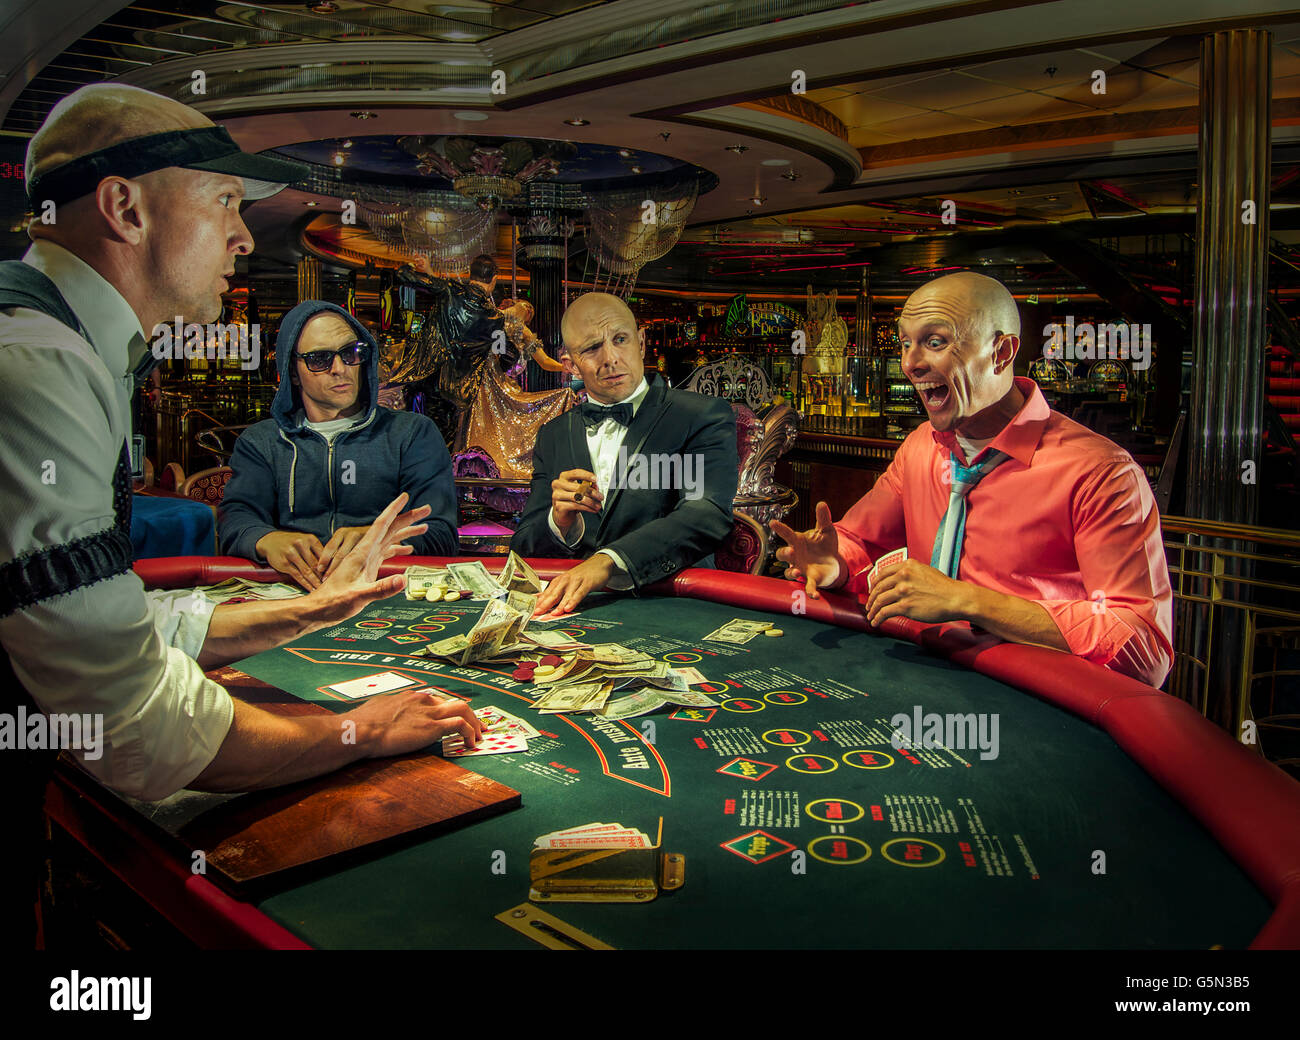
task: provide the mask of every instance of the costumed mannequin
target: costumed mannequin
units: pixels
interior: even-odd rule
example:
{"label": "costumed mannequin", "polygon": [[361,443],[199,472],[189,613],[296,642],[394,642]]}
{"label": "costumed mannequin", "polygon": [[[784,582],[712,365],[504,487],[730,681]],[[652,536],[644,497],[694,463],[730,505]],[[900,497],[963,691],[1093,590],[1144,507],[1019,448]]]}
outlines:
{"label": "costumed mannequin", "polygon": [[[496,282],[496,265],[490,256],[479,256],[472,261],[468,281],[433,277],[427,258],[420,257],[399,269],[397,277],[439,296],[436,313],[431,310],[417,336],[409,338],[398,368],[393,372],[392,381],[409,383],[428,380],[429,388],[454,410],[454,417],[433,415],[455,452],[478,447],[493,459],[501,477],[526,479],[531,475],[533,446],[539,426],[569,409],[577,400],[569,387],[526,393],[514,379],[530,358],[547,371],[562,372],[563,366],[548,355],[537,336],[526,326],[534,311],[528,302],[508,300],[498,309],[491,296]],[[507,353],[518,354],[508,373],[501,367]]]}

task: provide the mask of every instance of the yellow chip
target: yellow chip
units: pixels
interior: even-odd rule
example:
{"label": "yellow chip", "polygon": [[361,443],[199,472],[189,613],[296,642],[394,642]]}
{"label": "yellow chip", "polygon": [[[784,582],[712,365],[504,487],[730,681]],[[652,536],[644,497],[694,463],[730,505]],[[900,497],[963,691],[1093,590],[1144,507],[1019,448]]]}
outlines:
{"label": "yellow chip", "polygon": [[408,590],[407,596],[410,599],[418,600],[426,598],[426,589],[419,587],[413,587]]}
{"label": "yellow chip", "polygon": [[460,593],[457,591],[448,591],[443,595],[443,600],[448,602],[455,601],[460,599]]}
{"label": "yellow chip", "polygon": [[763,635],[771,637],[780,637],[784,635],[782,630],[775,628],[770,628],[763,630]]}
{"label": "yellow chip", "polygon": [[443,589],[435,587],[426,590],[426,599],[429,601],[440,601],[443,597]]}

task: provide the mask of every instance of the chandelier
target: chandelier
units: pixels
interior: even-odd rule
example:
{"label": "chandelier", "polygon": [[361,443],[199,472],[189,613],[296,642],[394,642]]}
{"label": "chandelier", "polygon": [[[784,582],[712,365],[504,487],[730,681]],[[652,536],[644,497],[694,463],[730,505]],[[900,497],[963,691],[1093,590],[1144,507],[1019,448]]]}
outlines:
{"label": "chandelier", "polygon": [[496,146],[486,145],[467,138],[452,138],[418,135],[399,138],[398,145],[416,158],[418,171],[425,176],[437,174],[451,181],[454,190],[484,210],[494,210],[520,193],[525,185],[536,179],[555,177],[559,171],[559,161],[573,146],[565,142],[533,142],[512,138]]}

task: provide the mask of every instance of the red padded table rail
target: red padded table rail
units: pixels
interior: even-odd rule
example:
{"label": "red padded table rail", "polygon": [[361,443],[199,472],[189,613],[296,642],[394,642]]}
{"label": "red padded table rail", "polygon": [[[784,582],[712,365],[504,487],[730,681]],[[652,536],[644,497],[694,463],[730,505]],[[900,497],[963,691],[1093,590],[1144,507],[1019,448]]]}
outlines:
{"label": "red padded table rail", "polygon": [[[1300,785],[1207,721],[1186,703],[1156,689],[1073,656],[1047,648],[1006,643],[962,625],[925,625],[903,619],[891,619],[875,630],[868,623],[856,598],[827,593],[803,604],[805,617],[829,624],[906,639],[939,656],[1017,688],[1079,716],[1106,732],[1121,748],[1205,826],[1274,904],[1273,914],[1251,948],[1300,948]],[[656,594],[692,597],[754,610],[791,613],[793,584],[777,579],[705,569],[690,569],[648,588]],[[268,567],[231,557],[183,557],[137,561],[135,571],[149,588],[177,588],[216,583],[231,577],[280,582],[282,576]],[[442,566],[456,557],[403,557],[381,565],[381,576],[400,572],[410,565]],[[530,560],[540,577],[552,577],[580,562],[569,559]],[[481,561],[493,571],[505,563],[501,559]],[[255,908],[240,903],[241,912],[261,916]]]}

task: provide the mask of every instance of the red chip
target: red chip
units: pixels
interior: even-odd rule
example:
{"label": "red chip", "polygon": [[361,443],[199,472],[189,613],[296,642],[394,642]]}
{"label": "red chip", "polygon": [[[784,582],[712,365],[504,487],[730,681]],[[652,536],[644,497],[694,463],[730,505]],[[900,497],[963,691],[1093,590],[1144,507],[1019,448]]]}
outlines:
{"label": "red chip", "polygon": [[563,664],[563,658],[557,655],[549,654],[540,659],[543,666],[557,666]]}
{"label": "red chip", "polygon": [[522,681],[532,681],[534,674],[534,670],[521,667],[512,672],[514,679]]}

